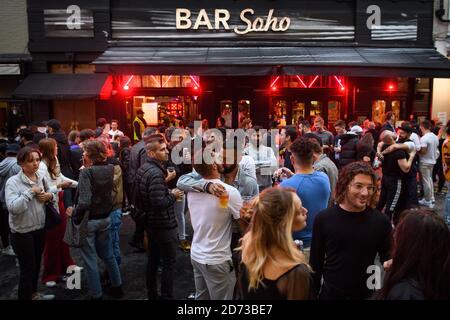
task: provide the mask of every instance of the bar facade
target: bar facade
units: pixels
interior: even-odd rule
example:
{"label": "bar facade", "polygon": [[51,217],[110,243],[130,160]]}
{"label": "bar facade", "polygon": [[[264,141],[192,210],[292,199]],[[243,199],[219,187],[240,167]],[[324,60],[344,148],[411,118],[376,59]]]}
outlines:
{"label": "bar facade", "polygon": [[331,129],[337,119],[362,121],[367,118],[382,123],[386,112],[393,111],[399,120],[432,117],[433,78],[450,78],[450,62],[435,52],[433,44],[434,1],[414,0],[404,1],[332,0],[310,1],[302,0],[256,1],[179,1],[73,0],[69,1],[27,0],[29,48],[32,59],[28,69],[30,74],[104,74],[106,81],[95,96],[44,94],[40,95],[18,88],[14,98],[25,100],[35,111],[30,114],[35,118],[46,116],[59,118],[65,130],[93,127],[97,118],[117,119],[125,132],[131,135],[131,124],[137,109],[144,109],[147,122],[152,125],[177,125],[195,120],[207,119],[211,128],[220,115],[229,127],[238,127],[242,119],[250,117],[254,124],[267,126],[270,121],[277,120],[282,124],[296,124],[299,120],[321,115]]}

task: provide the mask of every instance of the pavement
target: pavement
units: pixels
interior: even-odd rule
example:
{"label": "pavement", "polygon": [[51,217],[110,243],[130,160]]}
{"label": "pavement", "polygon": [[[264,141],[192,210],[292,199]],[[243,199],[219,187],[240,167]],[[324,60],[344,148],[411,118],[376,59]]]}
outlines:
{"label": "pavement", "polygon": [[[128,246],[134,231],[134,223],[129,215],[122,218],[122,226],[120,231],[122,259],[121,272],[123,281],[124,299],[133,300],[138,300],[147,299],[145,275],[146,270],[147,258],[146,253],[137,253],[133,247]],[[178,300],[183,300],[187,299],[189,295],[195,291],[192,268],[189,254],[179,249],[177,252],[177,260],[175,272],[174,287],[174,297]],[[0,255],[0,300],[13,300],[17,298],[17,293],[19,274],[15,257]],[[44,293],[50,293],[55,295],[57,300],[84,300],[89,298],[85,281],[85,277],[82,276],[81,289],[68,289],[66,283],[58,283],[56,287],[52,288],[48,288],[41,284],[39,286],[39,292]],[[436,197],[436,205],[435,210],[438,214],[443,215],[444,196],[440,195]],[[72,256],[78,265],[83,266],[80,254],[78,249],[71,249]],[[189,221],[189,216],[187,213],[186,220],[188,234],[192,236],[192,231]],[[106,295],[104,299],[110,299]]]}

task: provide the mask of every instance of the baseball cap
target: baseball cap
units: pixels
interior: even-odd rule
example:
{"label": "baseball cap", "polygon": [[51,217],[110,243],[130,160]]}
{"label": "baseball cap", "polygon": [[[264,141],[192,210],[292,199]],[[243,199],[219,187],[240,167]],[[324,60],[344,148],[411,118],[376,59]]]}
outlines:
{"label": "baseball cap", "polygon": [[352,127],[350,131],[353,133],[358,134],[359,134],[363,133],[363,129],[360,126],[356,125]]}

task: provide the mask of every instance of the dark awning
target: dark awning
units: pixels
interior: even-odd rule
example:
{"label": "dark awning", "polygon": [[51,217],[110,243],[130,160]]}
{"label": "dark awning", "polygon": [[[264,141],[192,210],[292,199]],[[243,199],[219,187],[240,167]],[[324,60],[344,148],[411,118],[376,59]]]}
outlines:
{"label": "dark awning", "polygon": [[20,98],[41,99],[45,100],[68,99],[77,99],[98,98],[105,83],[108,76],[108,74],[95,73],[96,74],[30,74],[25,79],[16,89],[13,93],[13,96]]}
{"label": "dark awning", "polygon": [[450,78],[450,61],[433,49],[423,48],[383,48],[361,47],[147,47],[118,47],[111,47],[93,62],[103,72],[108,72],[118,74],[185,74],[208,75],[264,75],[285,74],[289,75],[306,74],[312,74],[360,76],[444,77]]}

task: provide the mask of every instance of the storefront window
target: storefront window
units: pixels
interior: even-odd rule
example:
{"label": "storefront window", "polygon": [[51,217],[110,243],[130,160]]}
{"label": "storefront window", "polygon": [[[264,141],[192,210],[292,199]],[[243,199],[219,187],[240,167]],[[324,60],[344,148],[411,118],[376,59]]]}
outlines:
{"label": "storefront window", "polygon": [[89,64],[76,64],[75,67],[75,73],[95,73],[96,67],[95,69],[95,65]]}
{"label": "storefront window", "polygon": [[146,75],[142,76],[142,86],[146,88],[160,88],[161,86],[161,76],[157,75]]}
{"label": "storefront window", "polygon": [[293,100],[292,113],[292,124],[295,125],[296,125],[301,121],[305,119],[305,103],[302,101]]}
{"label": "storefront window", "polygon": [[285,126],[286,125],[287,105],[287,101],[282,99],[274,99],[273,101],[273,105],[271,117],[271,120],[275,121],[279,121],[281,126]]}
{"label": "storefront window", "polygon": [[191,76],[182,76],[182,87],[187,87],[192,88],[196,86],[200,87],[200,78],[199,76],[195,76],[189,75]]}
{"label": "storefront window", "polygon": [[194,97],[188,96],[133,96],[133,117],[135,116],[138,109],[142,109],[145,113],[144,116],[148,124],[154,126],[158,125],[171,126],[179,126],[186,125],[188,121],[196,120],[198,109],[196,101]]}
{"label": "storefront window", "polygon": [[248,100],[239,100],[238,103],[238,120],[240,124],[244,118],[250,118],[250,101]]}
{"label": "storefront window", "polygon": [[142,87],[149,88],[164,88],[183,87],[192,88],[200,86],[200,76],[186,75],[181,76],[177,75],[143,75],[142,78]]}
{"label": "storefront window", "polygon": [[[224,100],[220,101],[220,106],[221,118],[222,116],[225,120],[225,124],[226,126],[231,128],[232,126],[232,101],[230,100]],[[239,123],[241,123],[241,120],[243,119],[239,119]]]}
{"label": "storefront window", "polygon": [[397,121],[401,119],[400,115],[401,105],[401,101],[397,100],[395,100],[391,102],[392,111],[394,114]]}
{"label": "storefront window", "polygon": [[384,100],[374,100],[372,104],[372,119],[374,122],[383,123],[384,123],[384,121],[386,110],[386,101]]}
{"label": "storefront window", "polygon": [[162,78],[162,86],[163,88],[174,87],[181,87],[181,78],[180,76],[170,75],[163,75]]}
{"label": "storefront window", "polygon": [[322,106],[322,102],[320,101],[311,101],[310,116],[313,117],[320,116],[321,114]]}
{"label": "storefront window", "polygon": [[51,73],[63,74],[72,73],[73,73],[73,66],[70,64],[52,64],[51,67]]}
{"label": "storefront window", "polygon": [[340,103],[341,102],[333,100],[335,101],[328,101],[328,120],[329,124],[332,124],[338,120],[339,120],[340,116]]}

